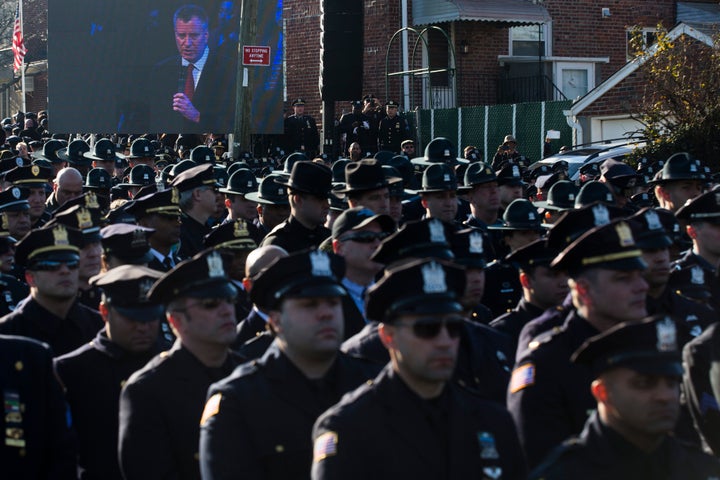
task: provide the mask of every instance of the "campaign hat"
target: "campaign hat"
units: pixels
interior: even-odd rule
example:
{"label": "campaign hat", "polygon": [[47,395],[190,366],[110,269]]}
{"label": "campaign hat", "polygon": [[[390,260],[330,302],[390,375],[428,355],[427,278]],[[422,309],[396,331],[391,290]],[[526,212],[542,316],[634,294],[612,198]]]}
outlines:
{"label": "campaign hat", "polygon": [[219,192],[234,195],[245,195],[257,191],[259,184],[255,176],[252,171],[246,168],[240,168],[230,174],[226,187],[219,189]]}
{"label": "campaign hat", "polygon": [[278,174],[270,174],[262,179],[259,183],[258,190],[245,195],[246,199],[257,203],[275,205],[288,205],[289,201],[286,187],[276,182],[276,180],[282,180],[284,177]]}
{"label": "campaign hat", "polygon": [[415,166],[425,167],[435,163],[446,163],[452,165],[456,165],[459,163],[469,163],[469,161],[463,158],[458,158],[456,149],[452,142],[446,138],[442,137],[437,137],[430,141],[425,148],[423,157],[417,157],[410,160]]}
{"label": "campaign hat", "polygon": [[42,150],[37,152],[33,152],[32,155],[34,158],[45,159],[53,163],[60,163],[66,161],[58,157],[58,151],[66,147],[61,140],[50,139],[43,146]]}
{"label": "campaign hat", "polygon": [[66,147],[57,151],[57,155],[61,160],[66,161],[73,165],[83,166],[87,166],[91,164],[92,160],[84,156],[84,154],[90,151],[90,147],[86,141],[81,139],[75,139],[69,143]]}
{"label": "campaign hat", "polygon": [[123,156],[117,155],[116,146],[110,139],[102,138],[104,139],[97,140],[92,148],[87,152],[83,153],[83,157],[95,161],[105,161],[103,162],[111,161],[115,162],[119,160],[125,161]]}
{"label": "campaign hat", "polygon": [[374,159],[364,159],[356,162],[351,162],[346,165],[345,172],[345,183],[344,187],[334,190],[335,193],[350,193],[373,190],[386,187],[391,183],[402,182],[401,178],[392,177],[388,178],[384,174],[381,163]]}
{"label": "campaign hat", "polygon": [[539,209],[558,211],[564,211],[573,209],[578,191],[577,186],[572,182],[568,180],[560,180],[553,184],[548,191],[546,198],[546,200],[533,202],[534,205]]}
{"label": "campaign hat", "polygon": [[539,232],[545,232],[549,225],[542,223],[542,219],[535,206],[529,200],[520,198],[512,201],[505,210],[502,217],[503,221],[501,225],[491,225],[487,228],[493,230],[516,231],[526,231],[531,230]]}
{"label": "campaign hat", "polygon": [[465,172],[463,186],[458,189],[458,193],[466,193],[472,190],[474,186],[492,182],[497,182],[497,175],[487,163],[481,162],[474,162],[468,166]]}
{"label": "campaign hat", "polygon": [[133,141],[130,147],[130,154],[124,158],[131,159],[154,157],[156,155],[156,151],[150,140],[140,137]]}
{"label": "campaign hat", "polygon": [[454,170],[450,165],[443,163],[429,165],[423,172],[421,184],[421,189],[417,190],[417,193],[428,193],[448,191],[457,191],[458,187],[457,179]]}
{"label": "campaign hat", "polygon": [[286,179],[275,179],[275,183],[287,187],[289,191],[305,193],[317,196],[326,197],[332,188],[332,173],[329,167],[319,163],[308,161],[301,161],[295,163],[292,168],[291,175]]}

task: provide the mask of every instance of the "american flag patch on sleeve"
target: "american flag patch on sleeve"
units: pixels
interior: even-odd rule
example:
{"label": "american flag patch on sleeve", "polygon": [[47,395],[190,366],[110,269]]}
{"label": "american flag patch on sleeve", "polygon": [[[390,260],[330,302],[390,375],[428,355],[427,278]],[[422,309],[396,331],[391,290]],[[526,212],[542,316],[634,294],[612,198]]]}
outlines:
{"label": "american flag patch on sleeve", "polygon": [[315,441],[313,452],[313,462],[316,463],[326,458],[337,454],[338,436],[336,432],[329,431],[319,436]]}
{"label": "american flag patch on sleeve", "polygon": [[510,384],[510,392],[515,393],[525,388],[534,384],[535,380],[535,367],[533,363],[527,363],[515,369],[512,374]]}

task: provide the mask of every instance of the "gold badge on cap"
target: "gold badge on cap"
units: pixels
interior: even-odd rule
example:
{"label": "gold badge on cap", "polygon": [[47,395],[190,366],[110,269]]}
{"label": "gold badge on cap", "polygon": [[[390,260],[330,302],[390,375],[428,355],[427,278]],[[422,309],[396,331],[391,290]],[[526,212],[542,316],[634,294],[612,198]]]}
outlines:
{"label": "gold badge on cap", "polygon": [[53,230],[53,234],[54,240],[55,245],[69,245],[69,240],[68,233],[65,227],[61,225],[57,225]]}
{"label": "gold badge on cap", "polygon": [[176,205],[179,204],[179,193],[177,188],[172,186],[171,191],[171,203]]}
{"label": "gold badge on cap", "polygon": [[446,239],[443,225],[440,220],[434,219],[429,222],[428,225],[430,236],[430,241],[438,243],[447,243]]}
{"label": "gold badge on cap", "polygon": [[2,224],[1,226],[3,231],[7,232],[9,229],[9,225],[6,211],[1,214],[1,220]]}
{"label": "gold badge on cap", "polygon": [[662,320],[657,322],[656,326],[657,344],[657,350],[663,352],[677,350],[676,329],[675,323],[668,317],[666,317]]}
{"label": "gold badge on cap", "polygon": [[423,291],[428,294],[433,293],[443,293],[447,291],[447,286],[445,276],[445,272],[441,265],[435,262],[428,263],[422,267],[423,285]]}
{"label": "gold badge on cap", "polygon": [[325,252],[319,251],[314,251],[310,253],[311,269],[311,274],[314,276],[321,276],[332,277],[331,265],[330,258]]}
{"label": "gold badge on cap", "polygon": [[78,226],[81,230],[90,228],[93,226],[92,217],[90,211],[86,208],[81,208],[76,212],[76,216],[78,221]]}
{"label": "gold badge on cap", "polygon": [[36,165],[32,165],[31,168],[31,174],[36,177],[38,176],[40,172],[40,168]]}
{"label": "gold badge on cap", "polygon": [[474,231],[469,236],[469,252],[476,254],[484,254],[483,236],[480,232]]}
{"label": "gold badge on cap", "polygon": [[100,208],[99,203],[98,203],[96,194],[93,192],[89,192],[86,194],[85,201],[85,206],[90,209],[98,209]]}
{"label": "gold badge on cap", "polygon": [[631,230],[626,222],[619,222],[615,227],[616,232],[618,236],[620,245],[622,247],[630,247],[635,245]]}
{"label": "gold badge on cap", "polygon": [[213,252],[207,256],[208,276],[212,278],[224,277],[225,275],[222,259],[219,253]]}

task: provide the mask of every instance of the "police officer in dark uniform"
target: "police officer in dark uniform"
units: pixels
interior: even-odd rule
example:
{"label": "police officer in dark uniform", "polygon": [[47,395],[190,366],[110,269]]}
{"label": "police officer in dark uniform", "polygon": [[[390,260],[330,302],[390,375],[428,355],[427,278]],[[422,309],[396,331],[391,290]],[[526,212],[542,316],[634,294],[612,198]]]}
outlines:
{"label": "police officer in dark uniform", "polygon": [[714,455],[720,457],[720,324],[715,323],[699,336],[686,344],[683,350],[684,371],[684,391],[687,404],[694,421],[696,429],[700,434],[705,444]]}
{"label": "police officer in dark uniform", "polygon": [[594,401],[588,390],[593,378],[588,368],[568,362],[573,352],[587,339],[621,322],[639,320],[646,316],[645,300],[648,287],[642,276],[642,270],[647,267],[635,242],[630,225],[626,221],[619,220],[591,230],[563,250],[551,263],[551,267],[568,271],[573,302],[576,309],[566,319],[561,328],[548,331],[534,339],[527,348],[523,344],[519,345],[515,365],[508,392],[508,407],[515,421],[530,467],[535,467],[550,450],[571,435],[579,433],[586,420],[588,411],[594,409]]}
{"label": "police officer in dark uniform", "polygon": [[450,382],[456,362],[463,325],[462,307],[458,301],[464,290],[465,274],[459,267],[432,259],[421,259],[392,269],[368,292],[367,313],[369,318],[380,322],[379,335],[392,360],[373,382],[360,387],[318,418],[313,431],[314,444],[312,478],[316,480],[336,478],[350,479],[441,478],[482,477],[512,479],[526,478],[524,461],[512,421],[505,410],[479,398]]}
{"label": "police officer in dark uniform", "polygon": [[[711,292],[710,304],[716,311],[720,311],[720,281],[716,275],[717,267],[720,262],[720,247],[715,236],[720,229],[720,191],[712,190],[690,200],[675,213],[677,219],[687,225],[687,232],[692,241],[693,247],[685,253],[683,257],[673,264],[674,269],[678,270],[696,265],[700,266],[704,272],[707,289]],[[671,288],[683,288],[671,273],[670,282]]]}
{"label": "police officer in dark uniform", "polygon": [[[530,201],[525,199],[517,199],[510,204],[503,214],[503,224],[498,226],[494,225],[489,226],[488,230],[502,232],[504,247],[511,252],[528,244],[540,238],[549,227],[542,223],[539,213]],[[514,308],[522,297],[522,287],[520,283],[518,267],[503,257],[496,260],[486,268],[486,279],[487,285],[482,303],[492,310],[494,319]]]}
{"label": "police officer in dark uniform", "polygon": [[275,180],[283,180],[279,174],[270,174],[262,179],[259,184],[257,191],[248,193],[245,199],[258,203],[258,218],[247,226],[251,236],[257,244],[261,243],[265,236],[279,224],[286,220],[290,214],[289,201],[286,188],[282,185],[275,182]]}
{"label": "police officer in dark uniform", "polygon": [[665,162],[662,168],[650,183],[654,186],[654,192],[661,208],[665,208],[675,213],[691,199],[701,194],[703,190],[703,184],[708,180],[699,161],[686,152],[679,152],[670,156]]}
{"label": "police officer in dark uniform", "polygon": [[286,118],[284,122],[284,131],[285,151],[290,152],[302,151],[306,153],[310,159],[318,153],[320,140],[318,129],[315,121],[310,115],[304,115],[305,101],[301,98],[293,100],[292,105],[294,113]]}
{"label": "police officer in dark uniform", "polygon": [[410,128],[406,119],[398,115],[399,104],[392,100],[385,103],[386,115],[379,123],[378,137],[379,149],[393,152],[397,154],[401,154],[401,145],[402,141],[410,138]]}
{"label": "police officer in dark uniform", "polygon": [[669,317],[649,317],[641,322],[623,323],[587,340],[572,356],[573,362],[587,368],[593,379],[591,390],[597,405],[597,412],[591,415],[579,436],[567,441],[549,456],[530,477],[536,479],[561,479],[574,478],[597,479],[629,479],[652,478],[683,479],[711,479],[720,476],[720,461],[677,440],[671,434],[680,411],[680,384],[683,372],[675,324]]}
{"label": "police officer in dark uniform", "polygon": [[7,225],[6,215],[0,212],[0,316],[6,315],[13,311],[21,300],[28,296],[29,292],[29,288],[27,284],[17,279],[13,274],[16,238],[10,236],[6,229]]}
{"label": "police officer in dark uniform", "polygon": [[236,337],[234,303],[237,291],[228,278],[221,253],[210,250],[183,262],[157,280],[147,295],[150,301],[166,305],[166,317],[179,337],[172,349],[155,357],[143,368],[132,375],[123,388],[120,397],[119,430],[119,457],[122,474],[126,480],[156,478],[200,479],[198,444],[199,438],[199,426],[208,387],[231,373],[239,361],[228,349]]}
{"label": "police officer in dark uniform", "polygon": [[3,479],[43,479],[76,480],[77,476],[74,444],[69,428],[67,411],[61,388],[53,369],[52,352],[46,344],[28,338],[0,335],[0,387],[3,397],[4,413],[0,422],[4,439],[0,446],[0,461]]}
{"label": "police officer in dark uniform", "polygon": [[378,150],[378,138],[379,124],[381,120],[385,115],[381,107],[377,102],[377,98],[372,94],[363,96],[363,105],[362,114],[367,118],[367,124],[363,121],[362,128],[366,130],[367,135],[364,137],[365,143],[360,143],[363,157],[368,157],[374,155]]}
{"label": "police officer in dark uniform", "polygon": [[338,133],[340,136],[345,135],[344,143],[340,142],[337,144],[345,146],[341,148],[343,152],[347,151],[349,147],[352,143],[358,143],[361,147],[368,144],[368,135],[369,127],[368,118],[362,112],[362,101],[353,101],[351,104],[352,111],[341,116],[338,127]]}
{"label": "police officer in dark uniform", "polygon": [[235,478],[253,478],[282,479],[308,477],[313,447],[307,440],[317,417],[345,394],[375,376],[380,369],[341,353],[338,349],[343,337],[343,318],[341,297],[348,295],[340,283],[345,265],[340,257],[320,251],[298,253],[279,259],[255,278],[251,294],[253,302],[269,314],[269,324],[276,334],[274,342],[262,358],[237,368],[232,376],[210,387],[201,428],[201,470],[204,479]]}
{"label": "police officer in dark uniform", "polygon": [[293,165],[290,177],[286,180],[275,179],[276,184],[287,187],[290,207],[290,217],[284,222],[275,227],[262,241],[261,246],[270,245],[278,245],[290,253],[310,248],[317,248],[325,239],[331,235],[331,231],[323,226],[329,207],[328,195],[332,187],[331,183],[332,177],[331,170],[324,165],[315,162],[301,161]]}
{"label": "police officer in dark uniform", "polygon": [[470,214],[464,224],[465,226],[478,229],[486,236],[490,250],[488,260],[498,259],[496,252],[498,241],[495,235],[491,235],[488,229],[489,225],[498,223],[500,204],[499,188],[496,174],[487,163],[476,162],[469,165],[465,172],[463,186],[458,188],[458,193],[466,196],[470,206]]}
{"label": "police officer in dark uniform", "polygon": [[518,339],[523,327],[529,322],[542,315],[545,310],[561,305],[568,293],[567,280],[567,273],[549,268],[550,264],[559,251],[546,246],[544,239],[539,239],[514,251],[506,257],[506,261],[519,269],[519,279],[522,289],[522,297],[512,310],[492,321],[490,326],[508,335],[512,340],[512,353],[516,352]]}
{"label": "police officer in dark uniform", "polygon": [[79,231],[60,225],[52,226],[32,231],[18,243],[15,256],[18,266],[26,268],[25,277],[30,288],[30,295],[11,313],[0,319],[0,334],[19,335],[36,339],[48,343],[56,355],[67,353],[92,340],[103,324],[99,313],[80,303],[77,297],[78,289],[79,255],[82,235]]}
{"label": "police officer in dark uniform", "polygon": [[178,250],[178,256],[182,259],[188,259],[203,249],[202,243],[203,237],[211,231],[207,223],[209,218],[214,214],[216,209],[217,189],[220,185],[216,181],[213,171],[213,164],[207,163],[193,167],[176,176],[169,185],[179,193],[179,204],[181,212],[180,246]]}
{"label": "police officer in dark uniform", "polygon": [[103,289],[100,312],[106,325],[91,342],[74,351],[57,358],[55,362],[58,375],[65,389],[79,443],[79,454],[78,461],[81,479],[122,480],[117,453],[119,399],[121,388],[132,373],[141,368],[154,356],[169,347],[158,335],[160,320],[165,316],[162,305],[147,301],[147,291],[163,273],[144,267],[126,264],[92,278],[90,283]]}
{"label": "police officer in dark uniform", "polygon": [[50,183],[53,173],[51,168],[34,165],[29,166],[19,166],[6,173],[5,177],[5,181],[9,182],[14,186],[27,188],[29,191],[28,201],[29,205],[29,212],[32,228],[39,228],[47,222],[50,218],[50,214],[46,211],[45,204],[47,196],[47,189],[50,188]]}
{"label": "police officer in dark uniform", "polygon": [[132,203],[127,209],[128,213],[136,217],[139,226],[153,229],[154,233],[149,237],[150,251],[153,257],[148,263],[149,267],[159,271],[166,272],[173,268],[179,261],[177,257],[176,250],[180,237],[181,226],[180,221],[179,192],[174,187],[137,198]]}

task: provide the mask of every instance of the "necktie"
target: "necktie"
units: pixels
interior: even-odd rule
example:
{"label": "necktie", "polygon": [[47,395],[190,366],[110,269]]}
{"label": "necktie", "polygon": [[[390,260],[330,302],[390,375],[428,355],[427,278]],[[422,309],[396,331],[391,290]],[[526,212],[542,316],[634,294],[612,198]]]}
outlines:
{"label": "necktie", "polygon": [[185,80],[184,93],[188,99],[192,101],[195,86],[194,83],[193,71],[194,71],[194,64],[188,64],[187,69],[186,76]]}

